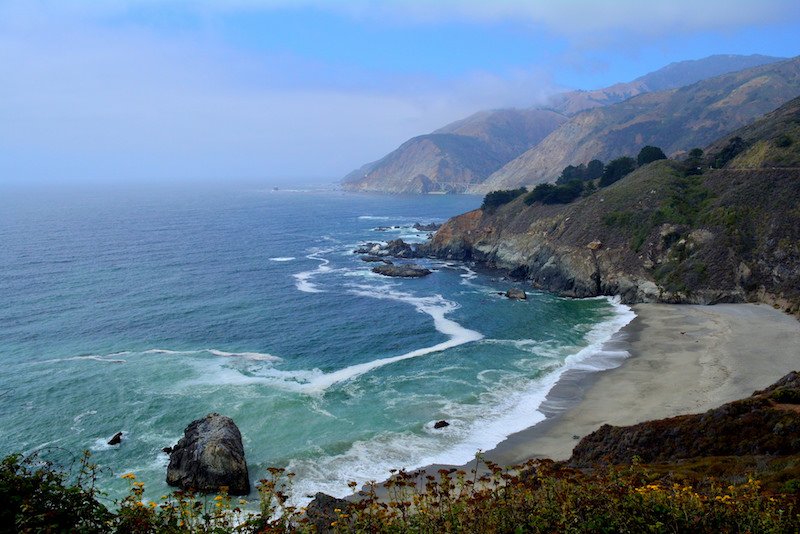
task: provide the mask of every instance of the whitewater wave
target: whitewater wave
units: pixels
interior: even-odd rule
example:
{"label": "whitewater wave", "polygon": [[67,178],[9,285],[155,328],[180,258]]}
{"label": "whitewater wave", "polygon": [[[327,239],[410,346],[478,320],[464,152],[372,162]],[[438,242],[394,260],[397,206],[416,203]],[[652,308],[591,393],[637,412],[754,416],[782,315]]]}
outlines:
{"label": "whitewater wave", "polygon": [[432,317],[434,321],[434,326],[437,331],[450,337],[447,341],[428,347],[421,348],[401,355],[379,359],[350,366],[340,370],[322,375],[313,380],[304,387],[305,391],[314,393],[323,391],[337,383],[347,381],[386,365],[413,358],[445,350],[482,339],[483,335],[477,332],[466,328],[454,321],[444,316],[458,307],[456,303],[449,301],[438,295],[427,297],[417,297],[407,293],[396,291],[389,287],[376,288],[371,286],[354,286],[349,292],[353,294],[373,298],[393,300],[408,303],[414,306],[418,312],[424,313]]}
{"label": "whitewater wave", "polygon": [[107,363],[126,363],[127,360],[116,358],[113,357],[125,354],[129,354],[127,351],[122,353],[116,353],[103,356],[101,355],[88,355],[76,356],[65,358],[59,358],[44,360],[40,363],[51,363],[72,361],[85,360],[89,360]]}
{"label": "whitewater wave", "polygon": [[318,288],[310,280],[314,277],[326,273],[331,272],[331,267],[329,267],[330,260],[320,257],[320,254],[330,253],[332,250],[317,250],[306,256],[306,258],[320,262],[320,265],[315,269],[291,275],[296,279],[296,286],[299,291],[309,293],[320,293],[325,291]]}
{"label": "whitewater wave", "polygon": [[[553,352],[561,352],[559,359],[552,353],[554,363],[544,368],[542,376],[534,381],[520,377],[498,382],[482,394],[476,403],[465,404],[451,402],[437,408],[440,413],[446,413],[450,426],[443,430],[432,430],[434,420],[425,424],[421,432],[384,432],[368,440],[354,442],[345,453],[334,455],[321,454],[312,459],[295,459],[290,462],[289,470],[301,474],[297,479],[303,494],[321,491],[341,497],[350,493],[346,482],[354,480],[361,485],[388,477],[390,469],[402,467],[411,470],[432,464],[462,465],[472,461],[477,451],[492,449],[513,434],[540,423],[546,418],[541,408],[548,395],[568,370],[595,371],[619,366],[629,354],[612,343],[612,337],[636,316],[631,309],[619,303],[618,299],[609,299],[616,309],[613,317],[593,327],[585,338],[587,345],[580,349],[573,347],[573,353],[564,359],[563,349],[547,346],[536,351],[543,355]],[[418,298],[386,291],[384,297],[418,301],[420,307],[434,308],[443,316],[449,304],[444,299]],[[534,344],[533,340],[485,340],[484,343]],[[320,383],[329,383],[331,376],[320,376]],[[445,328],[452,328],[454,333],[460,328],[450,324]],[[482,374],[494,372],[486,369]]]}
{"label": "whitewater wave", "polygon": [[296,259],[295,257],[273,257],[269,258],[270,261],[279,262],[287,262],[292,261]]}

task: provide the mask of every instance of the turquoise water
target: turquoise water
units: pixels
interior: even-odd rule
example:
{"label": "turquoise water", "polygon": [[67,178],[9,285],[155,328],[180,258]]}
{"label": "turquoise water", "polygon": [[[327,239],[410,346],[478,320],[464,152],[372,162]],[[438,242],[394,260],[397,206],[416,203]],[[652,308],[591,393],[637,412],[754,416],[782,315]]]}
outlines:
{"label": "turquoise water", "polygon": [[[188,423],[214,410],[233,418],[242,432],[252,481],[265,477],[269,466],[286,467],[296,473],[295,492],[300,501],[317,490],[344,496],[351,480],[361,483],[385,478],[391,468],[468,462],[479,449],[490,449],[510,434],[540,422],[539,404],[565,368],[602,368],[608,365],[601,344],[633,317],[630,310],[607,299],[569,300],[533,291],[526,303],[498,296],[513,284],[470,264],[419,259],[436,272],[424,279],[391,279],[374,274],[353,250],[363,242],[395,239],[421,243],[427,236],[412,229],[413,222],[439,222],[479,206],[480,198],[451,196],[383,197],[328,191],[276,191],[241,185],[189,188],[5,191],[0,202],[0,352],[3,368],[0,378],[0,454],[53,447],[56,455],[92,450],[93,460],[106,468],[99,483],[113,500],[129,487],[119,476],[131,472],[147,485],[150,499],[164,494],[167,457],[160,449],[175,443]],[[111,447],[105,443],[118,431],[124,432],[122,444]],[[452,425],[435,431],[433,424],[443,418]]]}

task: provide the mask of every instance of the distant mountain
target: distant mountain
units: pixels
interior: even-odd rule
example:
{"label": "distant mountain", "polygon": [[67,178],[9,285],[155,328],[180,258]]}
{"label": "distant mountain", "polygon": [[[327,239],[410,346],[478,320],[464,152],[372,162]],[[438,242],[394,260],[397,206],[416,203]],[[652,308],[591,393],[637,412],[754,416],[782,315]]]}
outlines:
{"label": "distant mountain", "polygon": [[[776,110],[710,144],[695,163],[661,160],[645,165],[615,183],[566,204],[527,203],[525,194],[489,210],[476,210],[446,221],[422,252],[439,258],[469,260],[528,279],[536,286],[565,296],[580,297],[619,295],[625,303],[647,301],[685,303],[764,302],[800,316],[800,152],[800,98],[795,98]],[[734,93],[747,101],[748,92]]]}
{"label": "distant mountain", "polygon": [[533,147],[554,131],[572,115],[582,110],[617,103],[637,95],[655,90],[678,87],[700,79],[782,59],[755,55],[751,56],[713,56],[701,60],[676,63],[628,83],[617,84],[605,89],[593,91],[575,91],[554,96],[544,108],[522,110],[510,109],[479,112],[469,117],[446,126],[430,134],[413,138],[382,159],[365,165],[343,178],[343,188],[350,190],[394,193],[463,192],[475,188],[504,165]]}
{"label": "distant mountain", "polygon": [[507,164],[481,184],[471,188],[470,192],[477,193],[554,181],[564,167],[599,159],[605,162],[620,156],[635,156],[644,145],[659,146],[670,156],[705,145],[735,129],[742,126],[800,94],[800,57],[718,76],[676,89],[641,94],[620,103],[584,111],[575,115],[538,145]]}
{"label": "distant mountain", "polygon": [[588,91],[573,91],[556,95],[551,98],[546,107],[567,116],[571,116],[583,110],[615,104],[640,94],[677,88],[692,84],[699,81],[720,75],[762,65],[781,61],[787,59],[754,54],[749,56],[733,55],[715,55],[699,60],[688,60],[674,63],[626,83],[619,83],[603,89]]}
{"label": "distant mountain", "polygon": [[348,190],[396,193],[463,192],[472,185],[479,184],[509,161],[537,144],[567,119],[558,113],[546,110],[499,110],[480,112],[465,119],[446,126],[433,133],[413,138],[382,159],[364,166],[344,178],[343,187]]}

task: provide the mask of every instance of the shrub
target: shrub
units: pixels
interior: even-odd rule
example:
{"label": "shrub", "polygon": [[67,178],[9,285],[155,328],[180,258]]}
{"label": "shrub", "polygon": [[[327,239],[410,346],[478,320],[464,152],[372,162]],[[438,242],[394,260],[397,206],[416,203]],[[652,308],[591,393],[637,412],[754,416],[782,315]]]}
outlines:
{"label": "shrub", "polygon": [[485,195],[481,209],[490,212],[500,206],[510,202],[528,191],[524,186],[518,189],[508,190],[499,190],[493,191]]}
{"label": "shrub", "polygon": [[776,138],[775,145],[780,148],[785,148],[790,146],[794,143],[792,137],[787,134],[783,134]]}
{"label": "shrub", "polygon": [[537,185],[531,192],[526,195],[524,201],[528,206],[540,200],[544,204],[566,204],[571,202],[580,196],[584,189],[584,184],[579,180],[572,180],[565,185],[541,184]]}
{"label": "shrub", "polygon": [[107,522],[113,515],[96,499],[100,495],[94,485],[97,466],[89,463],[89,452],[74,462],[79,467],[75,483],[68,483],[68,471],[43,460],[40,452],[24,458],[20,455],[6,456],[0,465],[0,527],[0,533],[39,532],[72,532],[83,533],[106,532],[110,530]]}
{"label": "shrub", "polygon": [[642,148],[639,153],[637,157],[637,165],[642,166],[655,161],[663,159],[668,159],[664,153],[660,148],[648,145]]}

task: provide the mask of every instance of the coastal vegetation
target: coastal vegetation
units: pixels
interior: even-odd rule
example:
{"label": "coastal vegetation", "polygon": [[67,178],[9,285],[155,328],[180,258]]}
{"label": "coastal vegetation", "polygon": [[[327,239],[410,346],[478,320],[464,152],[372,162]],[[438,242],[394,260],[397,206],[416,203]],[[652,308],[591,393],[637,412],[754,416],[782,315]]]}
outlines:
{"label": "coastal vegetation", "polygon": [[[654,145],[642,159],[656,159],[631,171],[637,161],[623,156],[605,164],[602,178],[589,182],[537,185],[530,193],[487,212],[452,218],[434,238],[425,251],[432,256],[476,261],[526,279],[542,289],[573,297],[617,295],[625,302],[715,303],[720,302],[764,302],[792,313],[800,313],[800,247],[800,212],[797,208],[800,197],[800,152],[797,148],[800,137],[800,98],[796,98],[751,124],[721,138],[704,148],[691,148],[682,159],[662,159]],[[565,168],[567,176],[575,169]]]}
{"label": "coastal vegetation", "polygon": [[369,484],[359,491],[355,482],[350,484],[354,494],[349,501],[320,494],[306,507],[297,507],[292,497],[292,472],[272,467],[256,485],[258,511],[252,510],[253,502],[231,497],[224,486],[218,494],[202,495],[179,490],[154,501],[145,498],[145,484],[130,473],[122,475],[129,485],[129,493],[118,502],[108,503],[96,484],[99,466],[91,462],[88,452],[72,461],[73,469],[47,462],[42,454],[6,456],[0,467],[0,534],[44,532],[165,533],[273,533],[308,532],[403,533],[471,532],[475,533],[544,532],[596,533],[601,532],[792,532],[800,522],[800,450],[800,373],[792,372],[762,391],[707,412],[622,427],[604,426],[580,440],[567,462],[533,459],[520,466],[504,467],[487,460],[479,451],[472,468],[431,471],[395,471],[383,485]]}
{"label": "coastal vegetation", "polygon": [[[521,466],[506,468],[483,461],[484,473],[442,470],[423,479],[415,473],[398,472],[385,484],[386,498],[379,498],[374,488],[350,501],[335,500],[339,506],[315,515],[290,504],[291,474],[271,468],[269,477],[258,484],[260,512],[246,512],[241,508],[245,501],[235,500],[224,492],[212,497],[177,491],[154,502],[143,498],[145,485],[130,474],[122,475],[130,484],[129,494],[110,509],[100,502],[104,496],[85,477],[72,483],[60,468],[11,455],[4,460],[0,474],[0,492],[3,498],[1,532],[212,533],[366,532],[473,532],[477,533],[506,532],[790,532],[800,521],[797,507],[800,478],[786,480],[777,491],[765,488],[758,477],[772,474],[762,461],[748,462],[740,458],[713,458],[687,465],[663,464],[645,465],[638,461],[626,466],[603,466],[587,472],[547,460],[533,460]],[[789,463],[797,470],[797,460],[783,460]],[[87,463],[88,474],[98,467]],[[703,471],[713,472],[716,476],[702,475]],[[751,471],[736,471],[743,466]]]}

